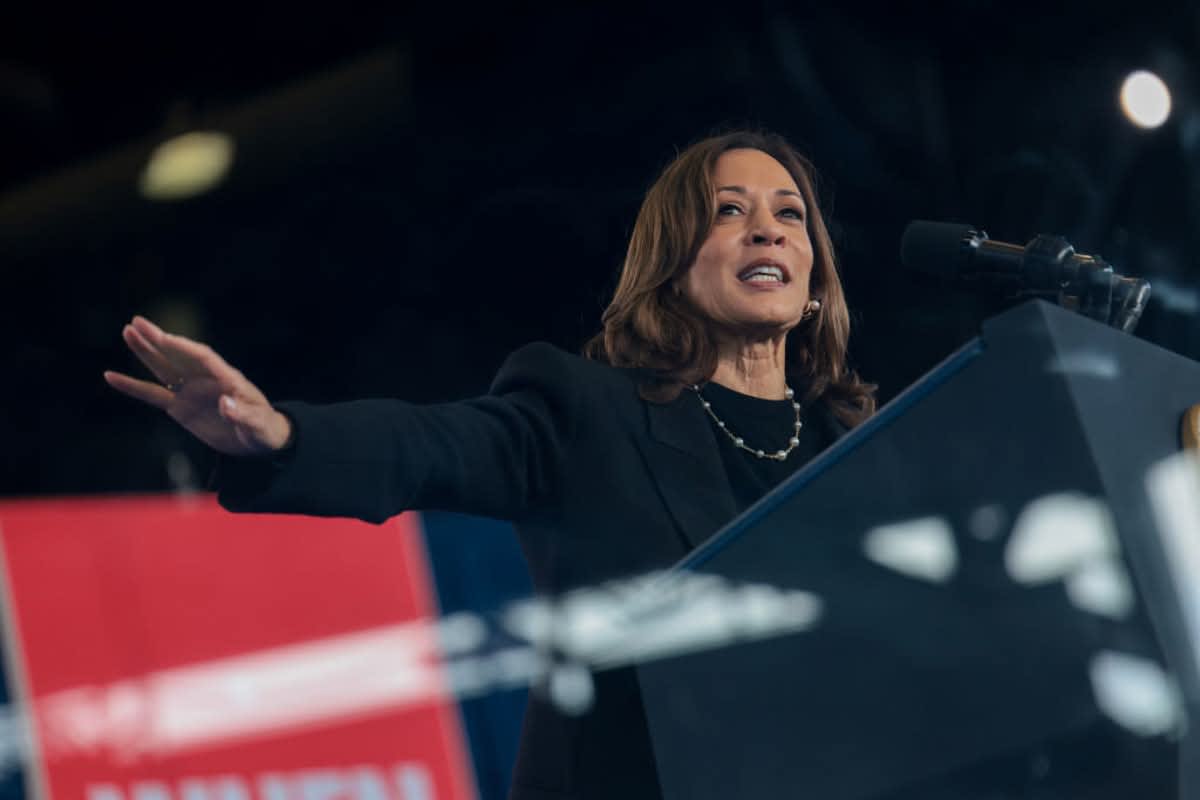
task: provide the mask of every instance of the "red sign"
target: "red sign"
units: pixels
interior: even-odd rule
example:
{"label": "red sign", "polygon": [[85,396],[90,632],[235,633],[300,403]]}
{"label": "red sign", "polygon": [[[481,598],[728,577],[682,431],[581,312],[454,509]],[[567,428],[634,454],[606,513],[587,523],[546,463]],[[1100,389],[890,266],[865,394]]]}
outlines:
{"label": "red sign", "polygon": [[35,734],[35,762],[30,768],[35,792],[60,800],[418,800],[475,797],[457,706],[444,689],[431,623],[438,614],[417,515],[405,514],[379,527],[348,520],[226,513],[208,496],[36,501],[0,504],[9,659]]}

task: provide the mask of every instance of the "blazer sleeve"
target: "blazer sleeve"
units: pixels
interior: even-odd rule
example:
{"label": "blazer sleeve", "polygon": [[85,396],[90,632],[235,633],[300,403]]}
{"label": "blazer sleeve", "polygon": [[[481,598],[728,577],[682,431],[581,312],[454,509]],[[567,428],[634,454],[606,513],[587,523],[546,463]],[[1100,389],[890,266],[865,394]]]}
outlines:
{"label": "blazer sleeve", "polygon": [[293,420],[295,436],[290,452],[278,459],[220,457],[215,480],[219,501],[229,511],[276,512],[355,517],[377,524],[408,509],[441,509],[514,520],[553,498],[560,486],[563,467],[578,419],[579,381],[570,375],[572,358],[549,344],[537,343],[520,348],[505,361],[487,395],[459,402],[422,406],[395,400],[363,400],[320,406],[301,403],[280,403],[279,408]]}

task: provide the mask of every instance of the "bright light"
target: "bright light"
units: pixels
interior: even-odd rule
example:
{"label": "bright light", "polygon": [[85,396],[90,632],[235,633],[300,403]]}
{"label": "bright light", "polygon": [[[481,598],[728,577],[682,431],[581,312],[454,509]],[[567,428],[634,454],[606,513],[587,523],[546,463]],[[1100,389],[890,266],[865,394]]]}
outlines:
{"label": "bright light", "polygon": [[1171,98],[1169,90],[1165,83],[1155,74],[1147,71],[1137,71],[1130,74],[1123,83],[1120,94],[1120,104],[1127,118],[1137,126],[1148,129],[1161,126],[1168,119],[1171,109]]}
{"label": "bright light", "polygon": [[226,176],[233,161],[234,140],[226,134],[217,132],[191,132],[173,138],[159,145],[153,153],[141,176],[140,189],[145,196],[158,200],[174,200],[188,198],[212,189]]}

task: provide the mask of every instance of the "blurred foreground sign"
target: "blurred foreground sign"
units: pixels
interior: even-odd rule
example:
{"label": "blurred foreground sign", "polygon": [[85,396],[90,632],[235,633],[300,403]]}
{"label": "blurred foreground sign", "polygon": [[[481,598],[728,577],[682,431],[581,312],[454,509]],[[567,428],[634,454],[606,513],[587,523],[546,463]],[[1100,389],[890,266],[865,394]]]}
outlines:
{"label": "blurred foreground sign", "polygon": [[438,615],[417,516],[409,513],[376,527],[355,521],[226,513],[209,496],[33,501],[0,504],[0,539],[4,561],[6,646],[13,690],[31,721],[29,784],[35,795],[70,800],[423,800],[476,796],[456,704],[446,691],[429,621]]}

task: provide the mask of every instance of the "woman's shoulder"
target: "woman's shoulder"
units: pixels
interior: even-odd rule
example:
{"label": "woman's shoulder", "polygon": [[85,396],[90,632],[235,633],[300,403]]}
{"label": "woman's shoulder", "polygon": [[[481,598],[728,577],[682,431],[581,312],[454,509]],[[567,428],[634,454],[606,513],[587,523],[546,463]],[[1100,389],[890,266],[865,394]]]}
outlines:
{"label": "woman's shoulder", "polygon": [[502,393],[516,383],[534,382],[541,384],[567,383],[577,387],[581,384],[590,385],[609,383],[616,385],[629,385],[637,383],[635,371],[611,366],[606,363],[569,352],[548,342],[536,341],[522,346],[509,355],[498,372],[492,386],[492,393]]}

